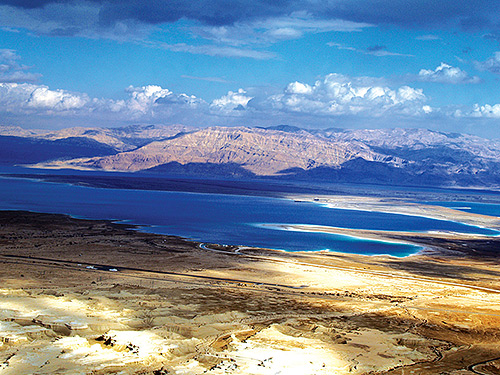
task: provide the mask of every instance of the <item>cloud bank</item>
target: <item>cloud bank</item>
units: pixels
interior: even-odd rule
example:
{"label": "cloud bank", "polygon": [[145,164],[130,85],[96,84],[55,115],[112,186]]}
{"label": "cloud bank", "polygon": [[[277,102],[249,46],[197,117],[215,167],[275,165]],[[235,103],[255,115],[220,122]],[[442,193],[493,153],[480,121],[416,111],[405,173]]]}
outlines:
{"label": "cloud bank", "polygon": [[294,14],[308,15],[309,19],[317,21],[320,28],[341,27],[343,21],[345,27],[357,28],[356,24],[388,25],[406,28],[432,29],[439,27],[459,28],[472,31],[485,30],[495,35],[500,33],[500,3],[495,0],[480,0],[476,1],[460,0],[331,0],[324,1],[306,0],[284,0],[280,1],[256,0],[164,0],[153,1],[133,0],[88,0],[84,1],[64,0],[0,0],[0,23],[7,27],[23,27],[39,33],[54,35],[79,35],[121,38],[139,38],[158,25],[174,23],[180,20],[191,20],[202,26],[213,27],[212,33],[214,38],[218,27],[225,26],[236,27],[245,34],[244,28],[256,30],[259,25],[265,29],[262,38],[287,38],[294,37],[315,28],[314,24],[306,22],[290,22]]}
{"label": "cloud bank", "polygon": [[153,122],[161,124],[168,124],[181,122],[187,125],[228,125],[242,121],[249,125],[257,125],[265,117],[271,124],[296,117],[327,120],[342,117],[389,118],[396,116],[416,117],[424,116],[432,111],[426,103],[427,99],[422,90],[406,86],[391,88],[378,84],[379,80],[366,77],[349,77],[338,74],[330,74],[312,84],[297,82],[291,82],[278,93],[270,94],[258,89],[252,89],[252,94],[241,88],[208,102],[193,95],[177,93],[157,85],[150,85],[126,88],[127,98],[119,100],[107,98],[93,98],[84,93],[76,93],[61,89],[52,89],[43,84],[0,82],[0,113],[27,125],[34,123],[41,117],[51,119],[53,126],[62,126],[69,121],[81,122],[89,121],[97,125],[112,121],[118,123]]}
{"label": "cloud bank", "polygon": [[[6,125],[55,128],[75,125],[114,126],[140,123],[177,124],[200,126],[225,125],[243,125],[254,126],[287,124],[305,127],[366,127],[423,126],[439,130],[487,132],[498,138],[498,120],[500,116],[500,104],[477,103],[469,107],[432,107],[429,98],[422,89],[406,85],[395,85],[384,79],[371,77],[352,77],[335,73],[328,74],[312,82],[291,82],[281,88],[239,88],[209,102],[203,99],[187,93],[177,93],[158,85],[130,86],[125,89],[125,99],[97,98],[84,93],[74,92],[37,83],[35,74],[28,72],[29,68],[21,64],[15,50],[0,50],[0,116]],[[452,84],[477,83],[479,79],[458,68],[443,63],[434,69],[422,69],[416,80]]]}
{"label": "cloud bank", "polygon": [[430,107],[424,105],[426,98],[422,90],[404,86],[394,89],[370,83],[370,79],[352,79],[346,76],[338,74],[329,74],[322,79],[316,81],[313,86],[306,83],[296,82],[289,83],[282,93],[266,98],[254,106],[258,109],[315,115],[329,116],[352,115],[359,115],[371,117],[378,117],[391,114],[414,115],[424,114],[430,111]]}

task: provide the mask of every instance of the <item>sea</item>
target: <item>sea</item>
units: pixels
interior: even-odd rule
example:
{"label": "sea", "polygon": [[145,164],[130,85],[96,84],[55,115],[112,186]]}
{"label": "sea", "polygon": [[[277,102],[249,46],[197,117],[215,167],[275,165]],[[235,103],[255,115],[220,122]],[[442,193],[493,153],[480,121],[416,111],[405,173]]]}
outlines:
{"label": "sea", "polygon": [[[38,212],[67,214],[77,218],[104,219],[137,225],[140,230],[153,233],[174,235],[201,242],[266,248],[287,251],[326,251],[373,255],[385,254],[397,257],[403,257],[417,253],[421,248],[412,244],[371,240],[334,234],[285,230],[279,224],[307,224],[359,229],[424,232],[429,231],[448,231],[497,236],[500,232],[456,222],[414,216],[331,208],[311,202],[296,201],[275,196],[263,196],[232,194],[202,193],[185,191],[167,191],[132,189],[102,188],[57,182],[49,182],[36,178],[0,177],[0,210],[25,210]],[[500,206],[495,204],[483,205],[464,202],[449,202],[439,201],[432,204],[450,205],[459,209],[474,211],[480,206],[482,212],[500,214]],[[199,180],[193,180],[193,184],[199,183]]]}

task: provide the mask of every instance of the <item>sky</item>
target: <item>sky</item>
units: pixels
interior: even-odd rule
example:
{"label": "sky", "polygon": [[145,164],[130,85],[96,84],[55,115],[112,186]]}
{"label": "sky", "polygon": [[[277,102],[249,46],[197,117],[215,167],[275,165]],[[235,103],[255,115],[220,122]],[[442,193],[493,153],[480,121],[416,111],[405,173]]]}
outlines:
{"label": "sky", "polygon": [[269,126],[285,124],[308,128],[426,128],[440,131],[469,133],[489,138],[500,138],[500,2],[496,0],[312,0],[300,1],[278,0],[71,0],[0,0],[0,125],[55,129],[77,126],[121,126],[135,124],[181,124],[189,126]]}

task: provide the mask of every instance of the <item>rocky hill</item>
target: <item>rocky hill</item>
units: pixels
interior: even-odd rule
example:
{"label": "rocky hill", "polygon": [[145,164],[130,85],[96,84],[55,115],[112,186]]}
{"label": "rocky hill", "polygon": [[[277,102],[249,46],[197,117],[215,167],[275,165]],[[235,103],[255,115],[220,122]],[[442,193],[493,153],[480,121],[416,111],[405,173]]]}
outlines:
{"label": "rocky hill", "polygon": [[[39,158],[28,158],[23,163],[43,162],[37,166],[56,168],[69,168],[135,172],[144,171],[163,173],[247,177],[270,176],[274,178],[288,178],[337,182],[360,182],[399,185],[459,186],[495,187],[500,185],[500,142],[462,134],[437,132],[424,129],[402,129],[346,130],[338,129],[310,130],[284,125],[269,128],[219,127],[194,129],[181,126],[150,126],[119,128],[73,128],[52,132],[28,131],[17,128],[0,128],[0,139],[7,143],[13,138],[37,143]],[[75,143],[81,148],[69,147],[67,155],[61,155],[61,150],[44,155],[42,142]],[[22,163],[22,159],[11,162]]]}
{"label": "rocky hill", "polygon": [[0,136],[13,136],[53,141],[71,138],[82,138],[89,139],[115,149],[115,151],[119,152],[132,150],[149,143],[153,141],[163,140],[184,132],[188,132],[196,130],[195,128],[189,128],[182,125],[160,126],[162,125],[137,125],[128,127],[114,128],[98,128],[76,127],[68,128],[54,131],[42,130],[26,130],[19,127],[7,126],[0,126]]}
{"label": "rocky hill", "polygon": [[256,175],[277,175],[294,168],[305,170],[323,166],[334,167],[339,167],[347,161],[357,158],[373,161],[391,162],[387,156],[374,152],[368,147],[362,143],[354,141],[348,142],[340,140],[336,141],[317,137],[307,132],[289,133],[273,130],[237,127],[239,128],[209,128],[190,133],[180,135],[164,141],[155,141],[135,150],[105,157],[99,157],[77,162],[81,166],[109,170],[132,171],[143,170],[174,162],[182,164],[195,163],[228,164],[234,164],[242,167]]}

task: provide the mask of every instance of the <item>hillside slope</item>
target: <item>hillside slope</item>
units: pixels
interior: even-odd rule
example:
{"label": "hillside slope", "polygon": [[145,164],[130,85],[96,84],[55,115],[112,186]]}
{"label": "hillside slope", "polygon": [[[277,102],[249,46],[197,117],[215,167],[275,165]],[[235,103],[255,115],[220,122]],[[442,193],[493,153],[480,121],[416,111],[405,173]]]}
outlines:
{"label": "hillside slope", "polygon": [[[150,125],[121,128],[73,128],[52,132],[22,132],[13,128],[4,128],[4,141],[24,139],[31,151],[25,158],[25,163],[41,163],[36,166],[48,168],[67,168],[114,171],[151,171],[157,173],[209,176],[255,177],[264,176],[335,182],[355,182],[400,185],[500,187],[500,142],[469,135],[439,132],[423,129],[385,129],[345,130],[339,129],[309,130],[283,125],[269,128],[219,127],[197,129],[174,126],[167,127]],[[79,139],[80,145],[70,151],[44,152],[45,142],[74,142]],[[89,153],[85,147],[96,149]],[[12,137],[18,131],[19,137]]]}
{"label": "hillside slope", "polygon": [[334,141],[320,138],[306,132],[288,133],[280,131],[240,127],[236,128],[206,128],[196,132],[186,134],[163,141],[152,142],[136,150],[105,157],[96,158],[76,162],[80,166],[107,170],[136,171],[148,169],[173,162],[183,164],[192,163],[233,164],[241,166],[256,175],[275,175],[294,168],[305,170],[321,166],[338,167],[350,159],[361,158],[371,161],[379,161],[390,162],[386,156],[373,151],[365,145],[359,142]]}

